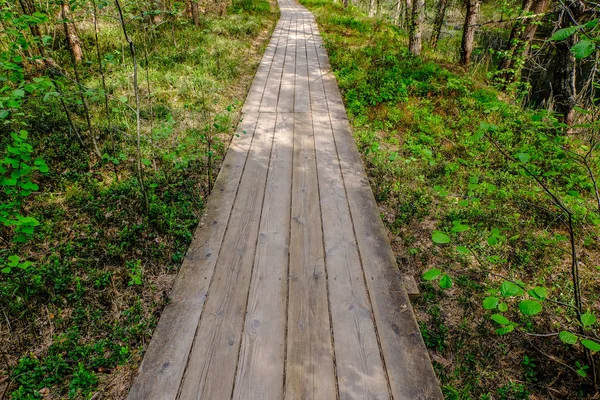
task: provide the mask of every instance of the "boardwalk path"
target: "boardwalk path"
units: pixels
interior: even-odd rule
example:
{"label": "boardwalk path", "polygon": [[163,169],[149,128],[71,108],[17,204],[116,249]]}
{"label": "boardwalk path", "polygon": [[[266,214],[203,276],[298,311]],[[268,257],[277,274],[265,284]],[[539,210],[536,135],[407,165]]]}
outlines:
{"label": "boardwalk path", "polygon": [[442,399],[440,391],[399,274],[361,160],[354,143],[342,100],[312,14],[291,0],[280,0],[281,16],[244,105],[244,116],[229,150],[207,207],[206,215],[195,236],[172,291],[171,303],[165,308],[128,399],[135,400],[169,399],[246,400],[317,399]]}

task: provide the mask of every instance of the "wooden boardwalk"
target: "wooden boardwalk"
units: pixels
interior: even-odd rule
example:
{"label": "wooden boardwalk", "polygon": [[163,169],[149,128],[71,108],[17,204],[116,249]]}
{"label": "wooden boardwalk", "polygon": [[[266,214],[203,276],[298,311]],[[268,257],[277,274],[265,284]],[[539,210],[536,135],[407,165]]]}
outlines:
{"label": "wooden boardwalk", "polygon": [[312,14],[291,0],[280,0],[281,16],[244,104],[244,117],[231,144],[201,223],[174,285],[170,304],[165,308],[129,396],[131,400],[174,399],[240,400],[345,399],[442,399],[440,390],[403,285],[347,120],[343,103]]}

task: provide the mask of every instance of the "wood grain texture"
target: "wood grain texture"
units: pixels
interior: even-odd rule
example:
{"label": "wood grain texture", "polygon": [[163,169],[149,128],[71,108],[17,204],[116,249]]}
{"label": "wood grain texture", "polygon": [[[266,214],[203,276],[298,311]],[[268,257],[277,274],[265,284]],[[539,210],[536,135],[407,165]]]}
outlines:
{"label": "wood grain texture", "polygon": [[441,392],[407,295],[402,283],[400,274],[372,192],[353,138],[348,119],[332,120],[333,130],[338,151],[352,217],[372,305],[393,398],[397,400],[424,400],[443,399]]}
{"label": "wood grain texture", "polygon": [[129,393],[129,400],[171,400],[176,398],[180,381],[183,375],[198,323],[204,304],[232,207],[242,173],[253,138],[258,115],[246,115],[237,128],[237,136],[233,139],[214,187],[213,192],[208,201],[203,221],[199,224],[193,241],[188,251],[171,292],[169,305],[164,309],[140,368],[139,374]]}
{"label": "wood grain texture", "polygon": [[231,214],[230,221],[223,240],[205,307],[204,313],[200,321],[180,390],[180,399],[229,399],[232,394],[250,279],[254,257],[267,173],[275,124],[275,114],[260,114],[256,128],[255,135]]}
{"label": "wood grain texture", "polygon": [[329,114],[313,114],[318,176],[321,208],[322,212],[325,253],[336,359],[337,373],[340,399],[389,399],[389,394],[387,381],[377,340],[370,303],[366,288],[361,264],[355,240],[353,227],[341,173],[330,121]]}
{"label": "wood grain texture", "polygon": [[128,399],[288,400],[381,399],[409,400],[441,399],[442,395],[414,316],[383,225],[347,119],[344,105],[313,15],[293,0],[279,0],[281,16],[258,69],[243,108],[244,116],[229,149],[202,220],[172,290],[171,302],[164,310],[137,378]]}
{"label": "wood grain texture", "polygon": [[274,138],[255,259],[255,263],[248,301],[245,326],[241,347],[233,400],[279,400],[283,398],[283,380],[284,368],[288,262],[290,213],[292,173],[293,129],[293,114],[278,114]]}
{"label": "wood grain texture", "polygon": [[294,124],[294,149],[292,199],[292,216],[290,238],[289,297],[287,354],[286,369],[286,400],[303,399],[335,399],[337,395],[335,381],[327,295],[327,287],[323,249],[312,124],[310,114],[296,114]]}

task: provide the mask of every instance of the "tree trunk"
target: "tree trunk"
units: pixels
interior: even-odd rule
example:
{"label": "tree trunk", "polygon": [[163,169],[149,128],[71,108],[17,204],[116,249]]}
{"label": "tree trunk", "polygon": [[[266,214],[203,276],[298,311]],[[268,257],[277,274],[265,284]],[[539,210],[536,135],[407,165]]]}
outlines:
{"label": "tree trunk", "polygon": [[478,17],[480,5],[481,4],[480,0],[466,0],[466,12],[461,45],[461,64],[468,68],[471,61],[471,57],[474,45],[474,39],[477,19]]}
{"label": "tree trunk", "polygon": [[[523,62],[526,58],[537,29],[537,24],[534,23],[537,17],[533,17],[519,20],[514,24],[505,52],[504,56],[500,62],[498,69],[501,72],[496,79],[502,84],[507,85],[514,82],[519,78]],[[523,5],[523,13],[531,12],[534,16],[544,13],[548,6],[548,0],[524,0]]]}
{"label": "tree trunk", "polygon": [[436,48],[441,32],[441,29],[445,18],[445,14],[448,3],[448,0],[439,0],[436,14],[432,30],[432,34],[431,36],[430,43],[433,48]]}
{"label": "tree trunk", "polygon": [[199,6],[197,0],[191,0],[190,3],[190,8],[191,12],[192,20],[195,26],[199,26],[200,25],[199,20]]}
{"label": "tree trunk", "polygon": [[62,21],[67,41],[72,55],[75,62],[80,63],[83,59],[83,53],[80,40],[77,34],[75,27],[72,23],[69,23],[70,7],[68,3],[63,0],[61,0],[60,5],[61,9],[60,14],[60,18]]}
{"label": "tree trunk", "polygon": [[[573,35],[565,40],[555,43],[556,51],[552,84],[554,106],[554,110],[561,115],[562,121],[569,125],[573,124],[574,112],[573,108],[576,104],[575,73],[575,59],[570,49],[576,41],[576,35]],[[585,4],[580,0],[573,0],[566,3],[560,13],[558,29],[566,28],[570,26],[574,25],[573,20],[578,21],[580,16],[585,12]]]}
{"label": "tree trunk", "polygon": [[412,55],[418,56],[421,54],[422,46],[422,26],[424,22],[424,12],[425,0],[413,0],[412,16],[410,21],[409,42],[409,50]]}
{"label": "tree trunk", "polygon": [[[40,57],[45,57],[45,53],[42,40],[42,34],[40,29],[37,24],[30,24],[29,26],[31,34],[32,34],[34,41],[37,40],[38,53]],[[18,0],[24,14],[30,16],[32,16],[36,12],[36,8],[33,0]]]}
{"label": "tree trunk", "polygon": [[343,7],[346,8],[348,7],[349,3],[349,1],[347,0],[342,0]]}
{"label": "tree trunk", "polygon": [[402,1],[400,0],[396,0],[396,2],[394,8],[395,9],[394,16],[394,23],[396,26],[400,26],[400,22],[402,14]]}
{"label": "tree trunk", "polygon": [[414,0],[403,0],[404,2],[404,13],[403,28],[407,28],[410,29],[410,26],[412,18],[412,1]]}
{"label": "tree trunk", "polygon": [[378,2],[377,0],[370,0],[369,5],[368,17],[373,17],[377,14]]}

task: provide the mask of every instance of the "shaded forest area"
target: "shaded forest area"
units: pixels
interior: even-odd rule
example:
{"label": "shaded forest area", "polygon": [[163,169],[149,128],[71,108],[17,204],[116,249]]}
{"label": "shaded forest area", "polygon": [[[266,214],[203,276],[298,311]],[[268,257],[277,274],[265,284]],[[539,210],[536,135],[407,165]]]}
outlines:
{"label": "shaded forest area", "polygon": [[600,376],[600,342],[597,318],[600,311],[600,207],[597,178],[600,165],[598,154],[599,128],[597,95],[598,37],[598,7],[594,2],[504,1],[338,1],[302,0],[317,17],[369,177],[401,269],[420,278],[421,296],[413,305],[446,399],[597,399]]}
{"label": "shaded forest area", "polygon": [[259,0],[200,2],[97,0],[1,0],[0,9],[0,249],[0,399],[124,398],[167,298],[172,283],[195,229],[240,115],[241,105],[278,15],[276,5]]}

